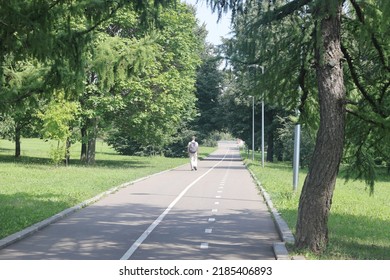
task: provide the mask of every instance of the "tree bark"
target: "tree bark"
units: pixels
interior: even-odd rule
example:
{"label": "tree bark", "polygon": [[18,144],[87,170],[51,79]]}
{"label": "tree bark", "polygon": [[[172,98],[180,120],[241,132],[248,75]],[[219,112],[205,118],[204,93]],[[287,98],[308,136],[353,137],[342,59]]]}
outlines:
{"label": "tree bark", "polygon": [[340,40],[341,0],[327,0],[319,4],[318,38],[315,55],[317,64],[316,69],[320,109],[320,123],[314,152],[300,197],[296,230],[296,247],[301,248],[308,248],[316,253],[325,249],[328,242],[328,218],[332,202],[333,193],[343,151],[345,124],[345,91],[342,66],[341,64],[342,54],[340,46]]}
{"label": "tree bark", "polygon": [[86,161],[88,165],[91,165],[95,163],[95,159],[96,143],[96,137],[92,137],[88,139],[88,146],[87,155],[87,159]]}
{"label": "tree bark", "polygon": [[70,158],[70,153],[71,141],[69,137],[66,139],[65,154],[65,166],[69,166]]}
{"label": "tree bark", "polygon": [[83,125],[81,128],[81,135],[82,139],[81,148],[80,161],[82,162],[86,162],[87,154],[87,129],[86,125]]}
{"label": "tree bark", "polygon": [[269,162],[273,162],[274,154],[274,130],[270,130],[268,133],[267,144],[267,156],[266,161]]}
{"label": "tree bark", "polygon": [[20,157],[21,153],[21,129],[18,124],[17,126],[16,124],[15,131],[15,158]]}
{"label": "tree bark", "polygon": [[90,165],[94,164],[95,163],[96,143],[98,126],[98,122],[97,118],[92,118],[90,124],[91,125],[90,128],[88,130],[88,135],[87,154],[86,163]]}

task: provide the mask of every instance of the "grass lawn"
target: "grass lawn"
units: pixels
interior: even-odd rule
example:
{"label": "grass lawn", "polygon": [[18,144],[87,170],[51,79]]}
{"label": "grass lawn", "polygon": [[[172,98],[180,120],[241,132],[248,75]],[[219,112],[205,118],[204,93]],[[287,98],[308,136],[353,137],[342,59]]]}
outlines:
{"label": "grass lawn", "polygon": [[[187,158],[167,158],[159,156],[149,157],[121,156],[103,142],[97,143],[96,154],[96,164],[92,166],[84,166],[78,161],[80,150],[80,145],[74,145],[71,150],[71,161],[69,167],[61,166],[57,167],[52,165],[49,158],[50,143],[39,139],[22,139],[22,156],[18,159],[14,159],[14,143],[4,140],[0,140],[0,239],[64,210],[113,187],[157,172],[173,168],[189,162]],[[215,148],[202,147],[200,157],[203,157],[212,152]]]}
{"label": "grass lawn", "polygon": [[[390,260],[390,177],[384,169],[376,182],[374,194],[370,197],[369,190],[363,181],[352,181],[346,182],[341,176],[337,181],[328,225],[330,242],[326,251],[320,255],[314,255],[303,251],[308,259],[381,259]],[[257,157],[254,164],[251,160],[245,161],[270,195],[273,203],[294,233],[297,219],[297,211],[300,193],[306,174],[306,170],[300,171],[299,183],[300,187],[295,194],[292,189],[292,164],[280,163],[266,163],[263,170]]]}

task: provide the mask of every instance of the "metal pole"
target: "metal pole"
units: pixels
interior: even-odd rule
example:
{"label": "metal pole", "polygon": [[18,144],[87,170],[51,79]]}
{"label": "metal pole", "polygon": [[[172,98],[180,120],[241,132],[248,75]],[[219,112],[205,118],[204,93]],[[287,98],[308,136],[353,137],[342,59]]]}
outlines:
{"label": "metal pole", "polygon": [[295,128],[294,145],[294,149],[293,168],[293,190],[295,191],[297,190],[298,182],[299,169],[300,153],[300,124],[296,124]]}
{"label": "metal pole", "polygon": [[[262,126],[261,135],[261,142],[262,164],[262,168],[264,168],[264,128],[265,130],[264,123],[264,95],[262,92],[262,100],[261,104],[262,108],[262,119],[261,128]],[[264,74],[264,66],[260,66],[261,70],[261,73]]]}
{"label": "metal pole", "polygon": [[255,128],[254,124],[255,126],[254,121],[254,96],[252,96],[252,159],[254,162],[254,126]]}
{"label": "metal pole", "polygon": [[262,162],[262,166],[264,169],[264,103],[263,99],[261,103],[262,109],[262,116],[261,129],[262,127],[261,132],[261,146]]}

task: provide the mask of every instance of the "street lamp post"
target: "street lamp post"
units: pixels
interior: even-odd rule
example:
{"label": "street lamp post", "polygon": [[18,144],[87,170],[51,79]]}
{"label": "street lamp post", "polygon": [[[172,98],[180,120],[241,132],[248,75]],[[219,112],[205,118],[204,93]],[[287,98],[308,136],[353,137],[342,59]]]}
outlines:
{"label": "street lamp post", "polygon": [[[264,97],[262,96],[261,106],[262,110],[261,114],[262,118],[261,123],[261,157],[262,167],[264,168],[264,123]],[[252,97],[252,160],[254,160],[254,96],[250,96]],[[261,69],[262,74],[264,74],[264,66],[254,65],[249,65],[249,67],[253,67],[255,68],[260,67]]]}
{"label": "street lamp post", "polygon": [[300,127],[300,123],[296,124],[294,132],[294,148],[293,167],[293,190],[296,191],[298,186],[299,167],[300,155],[300,132],[301,128]]}
{"label": "street lamp post", "polygon": [[[300,141],[301,141],[300,137],[301,131],[301,127],[299,123],[298,122],[295,126],[294,133],[294,145],[293,164],[293,191],[296,191],[298,187],[299,175],[300,152]],[[297,117],[299,117],[299,111],[297,108],[296,111]]]}
{"label": "street lamp post", "polygon": [[[262,92],[262,98],[261,105],[262,109],[261,116],[262,114],[261,129],[261,152],[262,168],[264,168],[264,134],[264,95]],[[259,66],[261,69],[263,75],[264,73],[264,66]]]}
{"label": "street lamp post", "polygon": [[261,112],[262,116],[261,129],[261,148],[262,166],[264,169],[264,103],[263,98],[261,103],[262,109],[262,114]]}
{"label": "street lamp post", "polygon": [[250,96],[248,97],[252,97],[252,161],[254,161],[254,126],[255,128],[254,123],[254,96]]}

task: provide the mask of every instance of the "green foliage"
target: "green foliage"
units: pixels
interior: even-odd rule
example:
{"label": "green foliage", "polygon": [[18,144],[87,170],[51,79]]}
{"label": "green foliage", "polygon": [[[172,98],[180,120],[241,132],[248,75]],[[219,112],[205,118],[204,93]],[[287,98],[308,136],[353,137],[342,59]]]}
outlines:
{"label": "green foliage", "polygon": [[390,152],[387,144],[390,138],[390,127],[389,123],[390,107],[390,97],[388,93],[390,76],[390,69],[388,60],[389,50],[389,30],[385,26],[388,22],[389,12],[388,5],[380,1],[351,1],[349,12],[345,15],[344,22],[345,31],[343,35],[343,52],[346,59],[345,68],[345,75],[347,79],[348,103],[347,108],[348,114],[348,124],[346,129],[347,143],[345,151],[345,158],[349,168],[347,174],[347,179],[364,179],[372,192],[376,178],[376,167],[390,161]]}
{"label": "green foliage", "polygon": [[66,141],[72,136],[72,132],[70,128],[72,123],[76,120],[77,113],[79,108],[77,103],[65,101],[63,94],[59,93],[57,99],[50,102],[44,112],[40,112],[36,115],[42,120],[43,124],[42,132],[42,136],[47,139],[56,140],[58,145],[52,145],[50,153],[52,159],[55,164],[59,164],[64,158],[66,154]]}
{"label": "green foliage", "polygon": [[[62,143],[70,135],[69,125],[79,117],[83,143],[94,140],[99,134],[125,135],[131,144],[139,143],[139,150],[147,150],[158,152],[166,145],[174,141],[174,136],[194,118],[196,113],[194,90],[195,79],[203,44],[193,10],[183,4],[169,4],[165,1],[56,1],[52,3],[40,1],[23,0],[12,3],[5,2],[0,12],[3,28],[0,33],[1,90],[0,96],[5,102],[0,103],[1,117],[10,121],[3,125],[3,133],[20,134],[20,130],[31,131],[31,126],[36,126],[33,130],[40,130],[36,122],[43,123],[44,138],[58,139]],[[38,112],[48,104],[56,92],[64,92],[63,103],[79,106],[81,113],[72,119],[67,118],[66,105],[52,105],[57,109]],[[162,2],[165,8],[161,9]]]}
{"label": "green foliage", "polygon": [[208,138],[213,131],[219,131],[223,129],[224,119],[224,115],[221,111],[220,96],[222,95],[224,87],[224,75],[223,71],[219,69],[220,60],[217,59],[215,47],[210,46],[206,46],[206,49],[202,57],[203,62],[201,66],[197,71],[196,90],[198,115],[194,121],[192,126],[198,133],[199,139]]}
{"label": "green foliage", "polygon": [[299,107],[302,119],[310,125],[316,127],[318,120],[316,81],[313,65],[313,40],[312,33],[314,29],[314,23],[303,9],[290,17],[263,25],[259,22],[267,11],[283,5],[285,1],[276,1],[270,6],[261,1],[257,4],[253,1],[248,1],[246,9],[251,12],[243,14],[239,13],[235,19],[235,35],[232,39],[227,41],[227,53],[231,61],[242,88],[247,90],[248,94],[259,98],[264,97],[266,104],[276,105],[287,111],[294,111]]}
{"label": "green foliage", "polygon": [[18,0],[20,1],[2,1],[0,15],[2,27],[0,33],[0,64],[2,65],[8,55],[13,55],[15,61],[22,61],[28,58],[34,58],[46,63],[51,67],[50,77],[48,77],[50,82],[49,86],[70,86],[69,82],[73,82],[71,87],[75,86],[80,90],[80,85],[83,81],[86,60],[85,51],[93,38],[92,33],[115,16],[117,12],[129,7],[143,15],[143,20],[151,16],[149,11],[156,11],[159,6],[167,1],[156,0],[152,1],[129,1],[125,0],[113,1],[61,0],[52,2],[48,1]]}
{"label": "green foliage", "polygon": [[64,159],[65,155],[65,146],[64,142],[58,141],[57,140],[57,144],[52,144],[50,150],[49,155],[52,161],[55,165],[57,165],[61,164]]}
{"label": "green foliage", "polygon": [[196,132],[191,130],[185,129],[184,129],[180,131],[174,137],[172,142],[164,148],[164,155],[168,157],[188,157],[188,153],[187,148],[188,142],[191,141],[193,135],[196,135]]}
{"label": "green foliage", "polygon": [[1,117],[0,115],[0,138],[11,139],[13,139],[15,123],[11,117],[6,116],[2,115]]}
{"label": "green foliage", "polygon": [[[293,162],[294,144],[294,132],[295,122],[291,121],[291,117],[285,118],[277,117],[280,124],[279,128],[277,129],[277,133],[276,137],[281,147],[278,148],[282,150],[282,156],[283,161]],[[300,144],[300,167],[308,167],[313,153],[315,144],[315,140],[308,127],[301,127]]]}
{"label": "green foliage", "polygon": [[[338,1],[298,1],[274,1],[267,3],[263,1],[214,1],[218,3],[227,2],[236,4],[237,13],[234,18],[234,37],[226,42],[226,50],[238,82],[241,83],[240,89],[249,95],[264,96],[266,103],[276,105],[288,111],[300,110],[300,122],[310,130],[317,130],[319,122],[319,101],[317,97],[316,65],[321,62],[314,59],[315,48],[321,44],[316,33],[316,17],[321,8],[318,4],[330,5],[334,3],[330,10],[332,12]],[[390,130],[388,117],[390,113],[389,87],[390,71],[388,59],[389,53],[389,5],[383,1],[352,1],[345,1],[342,24],[342,49],[345,60],[341,61],[344,66],[344,76],[346,91],[347,124],[346,129],[344,161],[348,163],[350,170],[348,174],[350,178],[364,178],[372,190],[374,184],[376,162],[388,163],[390,158],[387,146]],[[265,71],[249,71],[254,66],[263,66]],[[240,7],[247,12],[240,13]]]}
{"label": "green foliage", "polygon": [[196,69],[200,62],[201,42],[195,31],[197,27],[194,15],[186,5],[180,4],[161,11],[158,23],[158,28],[154,33],[150,33],[150,44],[143,43],[142,47],[147,51],[136,52],[145,54],[147,59],[139,71],[135,72],[127,79],[116,84],[115,90],[121,93],[124,106],[115,112],[114,121],[115,129],[111,132],[109,143],[123,153],[161,153],[166,146],[175,141],[174,136],[194,118],[196,100],[194,94],[194,89]]}
{"label": "green foliage", "polygon": [[[219,104],[220,106],[218,112],[219,116],[223,119],[223,127],[228,131],[235,137],[244,140],[247,144],[251,146],[252,113],[252,107],[251,100],[248,96],[243,96],[238,83],[236,83],[235,79],[228,79],[228,77],[225,81],[226,90],[224,90],[223,94],[219,98]],[[258,113],[259,111],[255,109],[255,112]]]}
{"label": "green foliage", "polygon": [[14,56],[7,56],[6,65],[2,66],[2,70],[0,97],[2,101],[0,104],[0,114],[3,120],[1,125],[4,137],[15,140],[17,134],[27,136],[36,135],[39,125],[39,121],[35,114],[45,102],[44,83],[42,76],[46,75],[47,68],[35,60],[30,60],[22,62],[13,62]]}
{"label": "green foliage", "polygon": [[75,117],[78,110],[77,104],[73,102],[66,102],[60,94],[56,100],[49,103],[46,109],[43,113],[38,113],[38,117],[43,121],[43,128],[42,132],[44,138],[58,140],[62,141],[68,138],[71,134],[69,127],[71,122],[75,120]]}

